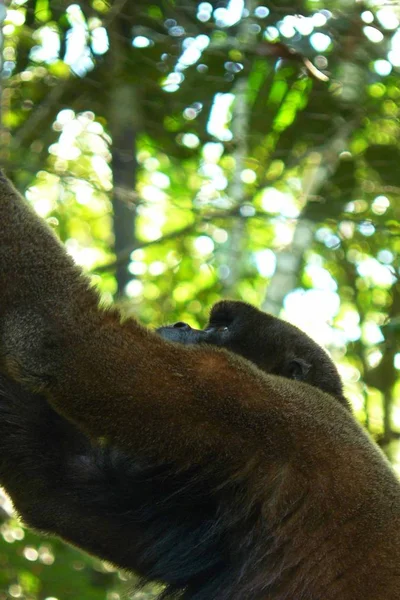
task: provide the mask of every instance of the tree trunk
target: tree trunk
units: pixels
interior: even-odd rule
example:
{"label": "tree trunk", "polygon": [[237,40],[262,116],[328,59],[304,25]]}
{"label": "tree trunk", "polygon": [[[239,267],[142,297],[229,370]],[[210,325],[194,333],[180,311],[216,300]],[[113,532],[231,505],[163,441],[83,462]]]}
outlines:
{"label": "tree trunk", "polygon": [[139,104],[137,97],[137,90],[131,80],[127,68],[126,54],[130,52],[130,32],[126,30],[126,24],[117,16],[109,28],[110,44],[110,52],[108,58],[110,70],[110,91],[108,111],[109,129],[112,140],[112,166],[114,187],[112,199],[113,211],[114,246],[117,262],[116,270],[117,290],[117,297],[123,296],[126,290],[126,286],[133,277],[129,270],[129,260],[118,263],[118,256],[120,252],[129,247],[133,247],[136,240],[135,230],[137,208],[135,190],[137,179],[137,162],[136,158],[137,134],[140,127]]}
{"label": "tree trunk", "polygon": [[[233,205],[239,209],[244,202],[245,196],[245,185],[242,179],[242,172],[245,167],[245,162],[248,156],[248,139],[250,115],[250,108],[248,102],[248,77],[243,75],[238,78],[232,91],[235,97],[232,112],[232,130],[235,149],[233,155],[235,162],[235,169],[228,190],[228,195]],[[243,269],[243,244],[245,232],[245,218],[239,217],[233,220],[228,239],[222,251],[221,262],[227,271],[222,281],[223,296],[236,297],[236,287]],[[257,34],[251,28],[252,20],[250,16],[241,19],[238,28],[238,38],[243,46],[252,45],[257,38]],[[252,15],[257,3],[253,0],[248,0],[243,4],[248,15]]]}
{"label": "tree trunk", "polygon": [[[134,85],[122,83],[115,87],[111,100],[112,117],[110,121],[110,131],[112,138],[112,167],[114,184],[112,201],[113,209],[114,249],[117,259],[120,252],[126,248],[134,245],[135,238],[136,205],[133,199],[133,192],[136,186],[137,170],[136,149],[137,129],[134,122],[134,117],[136,100]],[[116,266],[117,296],[123,296],[126,286],[133,277],[128,270],[129,260]]]}

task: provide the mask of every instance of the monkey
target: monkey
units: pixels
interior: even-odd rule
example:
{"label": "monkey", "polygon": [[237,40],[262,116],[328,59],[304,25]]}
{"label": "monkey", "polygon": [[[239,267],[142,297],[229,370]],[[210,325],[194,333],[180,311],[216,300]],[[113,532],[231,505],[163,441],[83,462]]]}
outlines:
{"label": "monkey", "polygon": [[229,302],[217,304],[204,331],[196,331],[181,323],[152,332],[133,320],[122,321],[117,310],[100,308],[97,293],[48,228],[2,175],[0,186],[0,479],[27,525],[58,536],[122,568],[133,570],[145,581],[156,580],[166,585],[161,598],[193,600],[394,600],[399,597],[400,513],[400,483],[383,455],[358,424],[344,398],[338,374],[326,354],[298,330],[248,306]]}
{"label": "monkey", "polygon": [[213,306],[208,323],[204,330],[192,329],[187,323],[178,322],[171,326],[160,327],[157,331],[164,338],[184,345],[201,344],[209,344],[224,348],[249,360],[264,372],[306,382],[334,396],[345,406],[350,409],[349,403],[343,394],[342,382],[334,364],[325,351],[303,332],[293,325],[259,310],[247,303],[238,301],[220,301]]}
{"label": "monkey", "polygon": [[[145,520],[143,515],[152,505],[161,506],[160,514],[174,509],[176,499],[168,507],[168,496],[179,499],[178,507],[182,509],[182,501],[189,505],[191,512],[203,515],[206,508],[214,514],[217,507],[204,500],[204,483],[199,490],[194,478],[180,477],[166,471],[159,472],[163,484],[155,496],[148,491],[154,489],[157,473],[132,462],[115,448],[96,447],[70,423],[55,412],[44,399],[29,392],[0,374],[0,480],[12,495],[19,513],[35,528],[57,534],[94,553],[99,554],[98,538],[90,532],[101,530],[103,546],[108,547],[105,555],[130,568],[131,564],[121,562],[120,554],[121,546],[119,536],[106,536],[103,527],[107,517],[106,510],[114,510],[121,504],[131,512],[131,518],[120,518],[120,527],[124,529],[124,538],[133,538],[138,532],[131,525],[139,519],[132,516],[140,511],[140,520],[149,523],[140,536],[141,543],[145,542],[145,535],[158,512],[153,509]],[[246,358],[262,361],[262,370],[301,380],[312,373],[317,386],[315,370],[325,358],[327,367],[330,361],[325,352],[302,332],[291,325],[264,313],[245,303],[224,301],[215,305],[211,312],[209,322],[204,330],[194,330],[182,322],[160,328],[157,332],[164,337],[185,344],[207,343],[229,348],[234,352],[232,344],[238,353],[251,352]],[[323,377],[324,384],[335,390],[342,402],[341,381],[332,363],[330,383]],[[281,339],[283,357],[277,365],[275,351],[272,347],[274,335]],[[91,529],[88,533],[84,526],[83,509],[86,503],[91,510]],[[313,363],[296,357],[294,344],[304,342],[299,350]],[[75,495],[81,512],[77,511],[76,505],[64,500],[72,491]],[[42,500],[27,511],[25,496],[31,505],[33,496]],[[250,348],[244,338],[250,328],[253,340]],[[143,484],[145,477],[152,483],[148,490]],[[166,473],[173,488],[165,485]],[[21,482],[21,464],[24,464],[24,476]],[[115,485],[116,481],[124,482],[123,488]],[[171,569],[168,564],[167,576],[171,577]],[[269,351],[262,356],[266,343]],[[216,558],[209,552],[208,561]],[[30,479],[35,487],[25,484]],[[153,578],[161,575],[155,570]],[[306,351],[308,342],[311,357]],[[94,514],[98,521],[94,528]]]}

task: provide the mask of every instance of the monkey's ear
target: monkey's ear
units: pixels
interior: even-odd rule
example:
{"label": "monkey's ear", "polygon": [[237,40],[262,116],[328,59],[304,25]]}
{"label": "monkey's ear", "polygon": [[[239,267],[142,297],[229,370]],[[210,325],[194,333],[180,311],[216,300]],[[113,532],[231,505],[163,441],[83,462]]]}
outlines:
{"label": "monkey's ear", "polygon": [[285,376],[291,379],[302,381],[306,380],[309,371],[312,365],[301,359],[297,358],[289,361],[286,366],[285,371]]}

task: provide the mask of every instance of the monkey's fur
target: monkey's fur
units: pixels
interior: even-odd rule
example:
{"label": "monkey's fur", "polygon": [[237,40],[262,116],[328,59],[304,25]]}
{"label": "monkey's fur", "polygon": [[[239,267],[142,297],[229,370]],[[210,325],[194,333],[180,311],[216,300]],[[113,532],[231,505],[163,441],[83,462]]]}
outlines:
{"label": "monkey's fur", "polygon": [[325,353],[298,330],[239,302],[216,305],[206,332],[188,332],[184,324],[154,333],[131,321],[121,324],[118,312],[98,309],[98,296],[47,227],[2,176],[0,180],[0,370],[0,482],[6,487],[23,519],[33,527],[52,533],[120,566],[137,571],[145,580],[156,579],[166,584],[165,598],[179,597],[189,600],[397,600],[400,596],[400,485],[386,460],[355,421],[343,397],[337,373]]}

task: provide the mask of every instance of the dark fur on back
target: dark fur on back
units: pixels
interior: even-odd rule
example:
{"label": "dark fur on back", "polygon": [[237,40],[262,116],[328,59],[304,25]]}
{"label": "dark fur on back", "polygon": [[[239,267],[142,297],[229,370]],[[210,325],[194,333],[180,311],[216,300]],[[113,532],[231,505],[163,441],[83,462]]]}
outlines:
{"label": "dark fur on back", "polygon": [[[219,457],[208,467],[178,470],[176,464],[153,465],[135,461],[117,449],[91,443],[49,406],[42,397],[27,393],[18,385],[2,377],[0,381],[0,474],[16,505],[28,525],[57,535],[123,567],[134,570],[146,580],[158,580],[166,583],[165,598],[240,600],[273,598],[320,599],[340,597],[346,599],[365,598],[352,587],[346,588],[346,576],[361,578],[366,566],[357,564],[361,553],[368,558],[367,543],[372,557],[386,535],[393,542],[393,529],[399,524],[398,485],[388,466],[384,467],[378,450],[372,452],[368,441],[355,423],[338,418],[345,410],[328,397],[321,396],[329,405],[329,411],[339,423],[332,422],[332,434],[347,450],[342,456],[331,440],[321,443],[316,458],[311,448],[303,452],[297,464],[290,448],[300,447],[306,443],[293,439],[282,444],[281,453],[266,470],[262,451],[257,454],[239,469],[221,469]],[[377,590],[383,594],[387,581],[396,574],[387,557],[379,566],[381,581]],[[331,483],[334,502],[325,499],[326,473],[335,480],[335,465],[344,482]],[[324,408],[314,415],[316,423],[308,433],[313,438]],[[316,583],[321,586],[325,595],[310,594]],[[371,519],[380,523],[378,539],[371,526]],[[390,521],[385,525],[385,505],[391,506]],[[369,596],[378,599],[395,599],[389,588],[388,595]],[[324,565],[323,556],[332,553],[332,564]],[[350,561],[347,565],[336,559],[343,554]],[[378,552],[373,564],[383,561]],[[304,426],[304,413],[297,416]]]}

